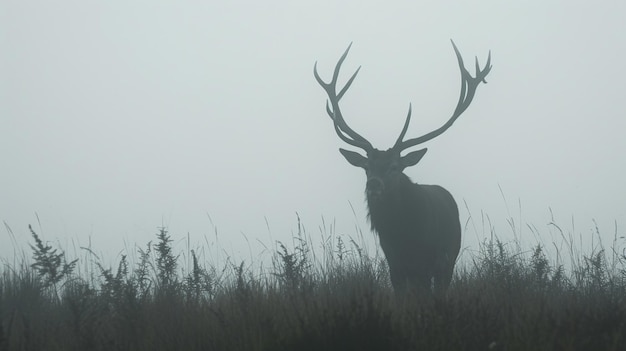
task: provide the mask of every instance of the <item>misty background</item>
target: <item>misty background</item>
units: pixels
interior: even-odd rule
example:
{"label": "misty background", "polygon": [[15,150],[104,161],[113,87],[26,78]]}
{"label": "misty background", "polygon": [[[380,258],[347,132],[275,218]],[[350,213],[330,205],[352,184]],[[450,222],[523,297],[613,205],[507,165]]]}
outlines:
{"label": "misty background", "polygon": [[18,250],[28,250],[30,224],[46,240],[58,243],[73,256],[80,246],[89,246],[112,261],[122,251],[152,241],[160,226],[167,226],[179,250],[219,241],[220,250],[249,261],[279,240],[289,244],[297,228],[296,212],[313,240],[329,232],[354,237],[360,228],[373,251],[378,242],[366,221],[365,172],[348,164],[336,149],[347,146],[338,138],[325,111],[326,94],[312,76],[315,60],[322,78],[329,81],[335,64],[349,43],[354,43],[342,71],[342,83],[361,65],[361,72],[341,102],[346,122],[380,149],[390,148],[401,130],[410,101],[413,105],[413,119],[406,138],[419,136],[444,124],[454,110],[460,90],[460,74],[450,39],[456,42],[470,72],[474,74],[474,55],[483,66],[491,49],[493,69],[466,112],[441,136],[423,145],[430,149],[420,164],[405,171],[415,182],[442,185],[452,193],[460,207],[464,247],[473,250],[493,231],[506,241],[513,237],[510,218],[523,242],[549,244],[560,237],[549,223],[553,220],[585,245],[594,245],[596,223],[605,246],[610,246],[615,235],[623,237],[626,220],[625,153],[626,3],[619,1],[528,1],[520,2],[482,1],[24,1],[0,0],[0,221],[0,257],[10,259]]}

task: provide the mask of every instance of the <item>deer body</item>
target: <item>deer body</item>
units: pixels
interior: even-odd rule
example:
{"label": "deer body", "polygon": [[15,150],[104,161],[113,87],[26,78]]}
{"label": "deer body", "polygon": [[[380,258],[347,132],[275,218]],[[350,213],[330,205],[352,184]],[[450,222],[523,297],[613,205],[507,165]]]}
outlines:
{"label": "deer body", "polygon": [[484,69],[480,70],[478,63],[476,77],[472,77],[465,68],[460,53],[452,42],[461,70],[462,81],[460,97],[452,117],[440,128],[417,138],[404,140],[411,117],[411,109],[410,105],[404,126],[395,144],[390,149],[383,151],[374,148],[369,141],[350,128],[345,121],[339,106],[339,101],[353,82],[360,68],[353,74],[344,87],[337,94],[336,87],[339,70],[350,49],[350,45],[337,63],[331,82],[326,84],[319,76],[315,65],[314,76],[326,92],[331,103],[326,106],[327,113],[333,121],[335,131],[342,140],[365,151],[367,156],[343,149],[339,150],[350,164],[364,169],[367,177],[366,188],[366,195],[372,229],[377,233],[389,267],[392,285],[397,292],[411,288],[425,290],[430,290],[433,283],[436,291],[445,291],[452,280],[454,265],[460,249],[461,235],[458,208],[451,194],[441,186],[415,184],[403,173],[404,169],[418,163],[426,152],[426,148],[401,155],[402,151],[432,139],[441,134],[465,111],[471,102],[477,87],[485,78],[491,69],[490,56]]}
{"label": "deer body", "polygon": [[391,193],[383,198],[374,200],[368,198],[369,217],[372,227],[378,234],[381,245],[390,269],[391,280],[394,287],[413,287],[430,288],[432,278],[435,290],[444,291],[450,283],[456,258],[460,250],[461,232],[457,205],[449,192],[438,185],[423,185],[413,184],[408,178],[395,189],[387,190]]}

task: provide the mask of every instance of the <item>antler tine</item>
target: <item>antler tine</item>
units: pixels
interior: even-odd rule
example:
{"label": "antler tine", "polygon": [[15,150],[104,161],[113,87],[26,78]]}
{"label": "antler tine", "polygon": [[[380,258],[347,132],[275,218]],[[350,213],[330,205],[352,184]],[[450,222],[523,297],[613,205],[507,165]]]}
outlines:
{"label": "antler tine", "polygon": [[410,121],[412,110],[412,104],[410,103],[405,123],[401,132],[398,138],[395,143],[393,148],[397,147],[401,142],[402,144],[402,140],[407,132]]}
{"label": "antler tine", "polygon": [[[473,77],[465,67],[460,53],[454,42],[451,40],[458,62],[461,73],[461,90],[458,102],[453,114],[447,122],[441,127],[422,136],[404,141],[401,140],[404,136],[405,130],[404,128],[394,147],[402,150],[428,141],[440,135],[448,129],[455,121],[470,105],[477,89],[478,85],[482,82],[486,84],[486,77],[492,68],[491,63],[491,52],[490,50],[485,68],[481,69],[476,56],[476,77]],[[408,126],[410,115],[410,109],[405,124],[405,128]]]}
{"label": "antler tine", "polygon": [[333,121],[335,129],[340,139],[349,144],[363,149],[366,151],[373,149],[371,143],[347,125],[343,117],[339,106],[339,102],[351,85],[359,72],[361,67],[356,70],[338,94],[336,91],[336,86],[341,66],[347,55],[351,47],[352,43],[350,44],[336,64],[331,81],[327,83],[322,80],[317,71],[317,61],[314,65],[314,75],[317,81],[327,93],[329,99],[326,103],[326,112]]}

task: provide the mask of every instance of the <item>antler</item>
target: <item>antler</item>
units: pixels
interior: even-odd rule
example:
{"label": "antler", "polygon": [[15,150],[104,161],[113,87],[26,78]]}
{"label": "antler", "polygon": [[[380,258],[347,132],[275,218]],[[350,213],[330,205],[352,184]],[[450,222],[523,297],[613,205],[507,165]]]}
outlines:
{"label": "antler", "polygon": [[[356,77],[361,67],[358,68],[338,94],[336,92],[336,86],[339,73],[341,66],[347,55],[351,47],[352,43],[350,44],[336,64],[332,79],[329,83],[324,82],[320,77],[317,71],[317,62],[315,62],[314,69],[314,75],[317,81],[327,93],[329,99],[326,103],[326,110],[328,114],[333,121],[335,130],[339,137],[344,141],[349,144],[363,149],[367,152],[373,149],[371,143],[348,126],[343,117],[339,106],[339,102]],[[329,104],[329,100],[332,107],[332,111]]]}
{"label": "antler", "polygon": [[409,111],[403,128],[393,148],[400,151],[413,146],[423,143],[436,137],[446,131],[454,122],[470,105],[477,89],[478,85],[482,82],[487,83],[485,79],[492,67],[490,63],[491,57],[490,51],[488,57],[485,67],[481,70],[478,62],[478,58],[476,56],[476,77],[472,77],[465,67],[461,55],[454,42],[451,40],[454,50],[456,54],[461,72],[461,90],[459,100],[452,116],[443,126],[422,136],[404,141],[403,140],[409,125],[411,114],[411,104],[409,107]]}

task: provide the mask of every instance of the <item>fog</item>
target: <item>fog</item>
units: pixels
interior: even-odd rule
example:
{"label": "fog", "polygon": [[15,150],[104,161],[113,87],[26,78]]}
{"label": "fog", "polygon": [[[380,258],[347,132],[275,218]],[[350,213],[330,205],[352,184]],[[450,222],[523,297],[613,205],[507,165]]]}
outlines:
{"label": "fog", "polygon": [[590,246],[597,223],[604,245],[623,234],[626,221],[625,142],[626,20],[625,2],[382,1],[4,1],[0,2],[0,198],[0,257],[9,258],[30,243],[29,223],[46,240],[58,243],[73,255],[81,253],[80,246],[88,246],[112,260],[122,251],[153,240],[160,226],[167,226],[178,249],[215,243],[230,256],[253,260],[277,241],[290,243],[299,219],[313,240],[328,232],[353,237],[359,228],[373,249],[377,241],[366,222],[365,172],[348,164],[336,149],[348,146],[338,138],[325,111],[326,94],[312,76],[315,61],[322,77],[329,80],[336,61],[352,41],[352,47],[339,80],[344,83],[360,65],[361,71],[342,101],[342,111],[349,124],[381,150],[391,146],[400,132],[410,102],[414,113],[407,137],[419,136],[444,124],[454,110],[460,91],[460,73],[450,40],[454,40],[473,75],[475,55],[483,66],[491,50],[493,68],[485,84],[479,86],[473,103],[447,132],[424,145],[430,149],[420,164],[405,171],[414,182],[444,185],[459,203],[465,248],[472,250],[493,231],[508,241],[514,233],[527,243],[552,242],[559,236],[549,224],[553,219],[567,233]]}

